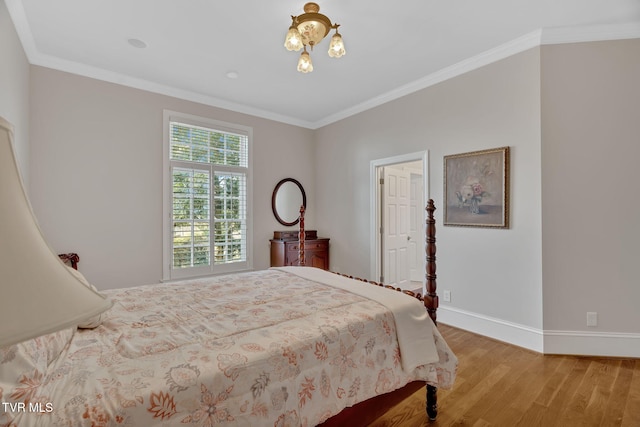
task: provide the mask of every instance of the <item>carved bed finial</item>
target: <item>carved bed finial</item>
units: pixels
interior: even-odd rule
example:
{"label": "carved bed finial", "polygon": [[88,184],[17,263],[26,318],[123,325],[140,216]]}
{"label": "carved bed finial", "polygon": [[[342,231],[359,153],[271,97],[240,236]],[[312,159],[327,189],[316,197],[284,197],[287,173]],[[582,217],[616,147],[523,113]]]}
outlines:
{"label": "carved bed finial", "polygon": [[305,208],[302,204],[300,208],[299,227],[299,266],[305,266],[305,237],[304,220]]}

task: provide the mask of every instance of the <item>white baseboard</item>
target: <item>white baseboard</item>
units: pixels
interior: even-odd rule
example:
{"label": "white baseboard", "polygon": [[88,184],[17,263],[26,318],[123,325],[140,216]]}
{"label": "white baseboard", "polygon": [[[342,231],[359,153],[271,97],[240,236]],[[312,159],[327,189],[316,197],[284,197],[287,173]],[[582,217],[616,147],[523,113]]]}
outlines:
{"label": "white baseboard", "polygon": [[439,306],[437,316],[439,322],[498,340],[544,354],[558,354],[640,358],[640,334],[634,333],[567,331],[545,331],[527,326],[447,306]]}
{"label": "white baseboard", "polygon": [[563,354],[584,355],[614,357],[623,357],[640,358],[640,334],[634,333],[600,332],[570,331],[544,331],[544,354]]}
{"label": "white baseboard", "polygon": [[541,330],[491,317],[447,306],[439,306],[437,314],[437,320],[442,323],[505,342],[532,350],[541,353],[543,352],[543,335]]}

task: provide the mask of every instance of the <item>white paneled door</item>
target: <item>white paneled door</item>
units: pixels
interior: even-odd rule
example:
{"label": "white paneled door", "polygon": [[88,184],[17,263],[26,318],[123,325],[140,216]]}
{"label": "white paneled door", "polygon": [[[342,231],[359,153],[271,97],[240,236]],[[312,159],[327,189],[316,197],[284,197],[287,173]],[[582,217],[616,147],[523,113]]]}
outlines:
{"label": "white paneled door", "polygon": [[422,282],[425,274],[425,254],[424,250],[425,238],[425,224],[423,218],[425,206],[423,194],[423,176],[412,172],[410,175],[410,207],[409,230],[409,246],[408,251],[409,277],[412,282]]}
{"label": "white paneled door", "polygon": [[388,167],[384,167],[383,195],[384,205],[383,222],[383,267],[384,283],[407,289],[410,280],[409,273],[410,216],[410,173],[404,170]]}

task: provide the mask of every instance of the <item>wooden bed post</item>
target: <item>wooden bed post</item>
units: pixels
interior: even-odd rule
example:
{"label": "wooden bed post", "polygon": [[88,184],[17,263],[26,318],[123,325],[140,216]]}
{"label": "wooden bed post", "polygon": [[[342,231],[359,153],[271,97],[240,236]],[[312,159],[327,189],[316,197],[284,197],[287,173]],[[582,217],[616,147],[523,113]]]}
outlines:
{"label": "wooden bed post", "polygon": [[299,266],[305,266],[305,231],[304,220],[305,208],[302,204],[300,208],[299,225]]}
{"label": "wooden bed post", "polygon": [[[439,303],[437,294],[436,273],[436,249],[435,226],[434,212],[436,208],[433,199],[429,199],[426,209],[428,213],[426,224],[427,229],[426,234],[426,293],[424,297],[424,304],[433,322],[437,327],[437,310]],[[430,420],[435,420],[437,416],[437,387],[427,384],[426,395],[426,411]]]}
{"label": "wooden bed post", "polygon": [[431,318],[437,326],[437,310],[439,303],[437,294],[436,273],[436,249],[435,226],[434,211],[436,210],[433,199],[429,199],[426,209],[428,213],[426,224],[427,229],[426,236],[426,293],[424,297],[424,303]]}

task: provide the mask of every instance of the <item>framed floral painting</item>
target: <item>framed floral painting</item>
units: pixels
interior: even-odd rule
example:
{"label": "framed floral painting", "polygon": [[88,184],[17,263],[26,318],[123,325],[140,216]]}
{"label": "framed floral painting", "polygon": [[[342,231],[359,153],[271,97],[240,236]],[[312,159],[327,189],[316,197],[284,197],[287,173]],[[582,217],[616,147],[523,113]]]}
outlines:
{"label": "framed floral painting", "polygon": [[444,156],[444,226],[478,227],[509,228],[509,147],[498,148],[453,155]]}

